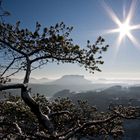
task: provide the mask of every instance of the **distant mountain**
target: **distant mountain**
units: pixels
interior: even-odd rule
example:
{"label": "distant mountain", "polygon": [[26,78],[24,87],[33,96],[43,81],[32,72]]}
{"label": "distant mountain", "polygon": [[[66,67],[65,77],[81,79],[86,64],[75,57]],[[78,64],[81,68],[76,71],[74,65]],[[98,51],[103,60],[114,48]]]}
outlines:
{"label": "distant mountain", "polygon": [[99,78],[101,79],[97,79],[92,82],[95,83],[107,83],[105,84],[112,83],[120,84],[123,85],[121,84],[125,85],[129,85],[127,84],[132,85],[137,85],[135,84],[140,85],[140,79],[109,79]]}
{"label": "distant mountain", "polygon": [[112,94],[115,93],[113,94],[117,93],[117,94],[121,92],[122,92],[123,88],[123,87],[119,85],[114,85],[116,86],[112,86],[104,90],[105,93],[108,94]]}
{"label": "distant mountain", "polygon": [[[53,81],[47,78],[42,78],[38,79],[31,77],[30,79],[30,83],[40,83],[38,84],[45,83]],[[13,78],[11,80],[12,83],[22,83],[23,81],[23,79]]]}
{"label": "distant mountain", "polygon": [[[35,82],[38,83],[38,82],[41,83],[47,83],[53,81],[47,78],[39,78],[41,79],[36,79],[36,81],[34,81],[35,84]],[[30,82],[33,83],[34,82],[32,81]]]}
{"label": "distant mountain", "polygon": [[[125,87],[117,85],[116,85],[100,91],[101,92],[94,91],[90,91],[78,93],[77,94],[72,92],[68,90],[63,90],[56,93],[53,97],[53,99],[59,97],[67,97],[75,103],[77,103],[78,100],[83,100],[88,102],[91,106],[95,106],[98,110],[103,111],[108,111],[108,108],[110,104],[128,106],[128,105],[140,107],[140,86]],[[140,126],[140,121],[135,119],[131,120],[130,118],[129,120],[125,120],[123,125],[125,132],[123,137],[121,138],[124,140],[140,140],[140,132],[139,134]]]}
{"label": "distant mountain", "polygon": [[87,85],[92,84],[91,81],[90,81],[86,79],[85,79],[83,75],[66,75],[62,76],[60,79],[54,80],[56,81],[51,82],[51,84],[60,85]]}
{"label": "distant mountain", "polygon": [[113,86],[100,91],[90,91],[75,93],[69,90],[63,90],[58,92],[54,94],[53,98],[62,97],[67,97],[71,99],[72,101],[77,102],[77,100],[86,100],[91,105],[95,105],[101,110],[106,110],[108,107],[110,103],[121,104],[126,105],[130,104],[134,106],[140,106],[140,88],[139,86],[127,87],[120,86],[115,85],[117,86]]}

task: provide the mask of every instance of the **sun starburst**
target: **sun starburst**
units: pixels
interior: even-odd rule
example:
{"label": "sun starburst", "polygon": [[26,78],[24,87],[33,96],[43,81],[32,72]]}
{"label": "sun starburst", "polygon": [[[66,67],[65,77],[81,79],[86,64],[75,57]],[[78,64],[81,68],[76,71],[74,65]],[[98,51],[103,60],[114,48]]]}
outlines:
{"label": "sun starburst", "polygon": [[120,25],[119,26],[118,31],[120,34],[120,35],[122,38],[130,33],[131,27],[128,22],[125,21],[125,22]]}
{"label": "sun starburst", "polygon": [[118,27],[114,29],[110,29],[105,32],[105,34],[119,33],[119,35],[117,39],[116,45],[117,49],[118,50],[121,44],[123,39],[126,37],[128,37],[131,42],[137,47],[140,48],[140,45],[136,38],[132,35],[131,31],[133,30],[137,30],[140,29],[140,24],[135,25],[131,25],[130,22],[131,22],[134,15],[135,10],[136,8],[137,0],[133,0],[130,6],[130,7],[127,17],[122,21],[118,18],[114,11],[105,3],[104,2],[104,7],[107,12],[108,13],[110,17],[113,21]]}

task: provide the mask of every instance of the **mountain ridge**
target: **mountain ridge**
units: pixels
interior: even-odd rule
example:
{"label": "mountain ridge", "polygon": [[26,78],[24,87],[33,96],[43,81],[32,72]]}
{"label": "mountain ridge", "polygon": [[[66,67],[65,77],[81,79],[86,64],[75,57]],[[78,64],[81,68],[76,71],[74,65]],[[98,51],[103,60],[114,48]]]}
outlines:
{"label": "mountain ridge", "polygon": [[84,75],[65,75],[60,78],[56,80],[51,82],[51,84],[60,85],[88,85],[93,83],[89,80],[85,79]]}

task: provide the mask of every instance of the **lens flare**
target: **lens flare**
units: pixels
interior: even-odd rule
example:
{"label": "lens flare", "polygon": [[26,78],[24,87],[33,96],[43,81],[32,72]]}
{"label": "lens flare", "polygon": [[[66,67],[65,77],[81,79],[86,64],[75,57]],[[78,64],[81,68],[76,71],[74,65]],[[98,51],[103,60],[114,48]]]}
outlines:
{"label": "lens flare", "polygon": [[128,24],[130,23],[125,22],[123,23],[119,26],[118,31],[120,34],[120,35],[122,38],[126,36],[126,34],[127,36],[129,32],[130,34],[131,26]]}
{"label": "lens flare", "polygon": [[105,34],[119,33],[119,35],[117,39],[117,45],[116,43],[117,50],[118,50],[120,46],[123,39],[123,38],[128,37],[130,41],[134,44],[134,46],[138,47],[140,50],[140,44],[137,40],[132,34],[131,32],[132,30],[136,30],[140,29],[140,24],[135,25],[131,25],[130,22],[132,21],[132,17],[134,16],[137,3],[137,0],[133,0],[130,6],[130,8],[127,16],[124,20],[123,22],[120,20],[112,9],[113,8],[109,7],[104,1],[103,5],[106,11],[111,19],[118,27],[114,29],[110,29],[105,32]]}

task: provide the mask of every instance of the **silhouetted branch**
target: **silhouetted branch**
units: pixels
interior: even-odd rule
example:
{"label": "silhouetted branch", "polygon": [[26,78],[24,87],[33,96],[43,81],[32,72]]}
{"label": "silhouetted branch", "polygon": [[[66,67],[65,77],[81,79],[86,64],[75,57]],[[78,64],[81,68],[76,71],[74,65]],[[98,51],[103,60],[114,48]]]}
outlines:
{"label": "silhouetted branch", "polygon": [[5,74],[15,61],[15,57],[10,64],[9,63],[9,67],[8,65],[7,67],[1,75],[2,76]]}
{"label": "silhouetted branch", "polygon": [[11,44],[1,39],[0,38],[0,42],[6,45],[10,48],[16,52],[18,52],[20,54],[25,55],[23,56],[27,57],[27,54],[22,51],[18,49],[16,49],[16,47],[11,45]]}
{"label": "silhouetted branch", "polygon": [[12,84],[6,85],[8,84],[2,84],[4,85],[0,85],[0,91],[10,89],[20,89],[24,87],[28,87],[24,84]]}
{"label": "silhouetted branch", "polygon": [[48,63],[49,62],[43,62],[37,66],[34,66],[33,68],[33,65],[31,71],[36,70],[38,68],[39,68],[44,65]]}
{"label": "silhouetted branch", "polygon": [[6,76],[6,78],[10,77],[17,73],[24,68],[22,67],[18,68],[16,68],[17,70],[12,73],[10,73],[10,74]]}
{"label": "silhouetted branch", "polygon": [[[6,67],[2,74],[1,73],[1,77],[9,70],[14,63],[16,59],[17,60],[22,58],[24,57],[15,57],[17,58],[13,58],[13,59],[9,65],[7,66]],[[18,73],[21,68],[20,68],[15,72],[13,73],[8,76],[5,77],[9,77],[15,74],[16,73]]]}

